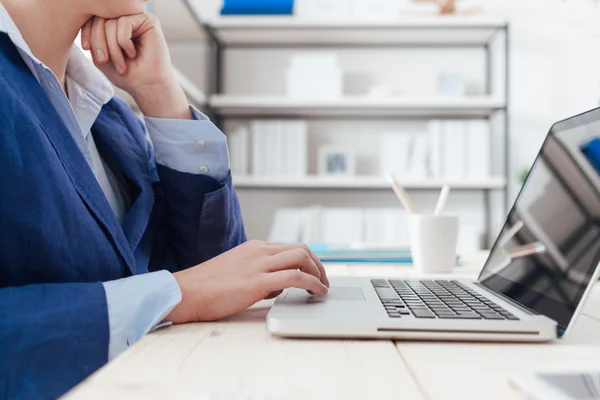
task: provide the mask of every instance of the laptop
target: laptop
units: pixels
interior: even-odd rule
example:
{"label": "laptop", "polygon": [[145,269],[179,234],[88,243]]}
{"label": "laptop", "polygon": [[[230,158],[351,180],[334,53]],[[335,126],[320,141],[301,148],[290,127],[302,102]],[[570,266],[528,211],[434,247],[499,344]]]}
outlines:
{"label": "laptop", "polygon": [[435,340],[543,342],[563,337],[571,330],[600,273],[600,174],[594,165],[600,166],[600,108],[557,123],[551,129],[520,193],[516,200],[477,280],[461,280],[426,278],[416,279],[345,277],[331,277],[329,295],[322,297],[312,296],[299,289],[288,289],[278,297],[267,317],[267,330],[273,334],[286,337],[357,338],[379,338]]}

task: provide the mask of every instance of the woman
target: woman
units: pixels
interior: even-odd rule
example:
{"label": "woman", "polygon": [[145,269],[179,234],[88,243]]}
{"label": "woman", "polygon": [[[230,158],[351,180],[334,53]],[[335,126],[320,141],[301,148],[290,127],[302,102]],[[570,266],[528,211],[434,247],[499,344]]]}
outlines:
{"label": "woman", "polygon": [[[58,397],[147,333],[163,324],[215,320],[234,314],[265,298],[275,296],[288,287],[298,287],[323,296],[329,284],[321,263],[306,247],[246,241],[239,206],[230,178],[225,136],[200,113],[189,106],[173,74],[166,44],[157,18],[144,14],[145,0],[0,0],[0,240],[0,396],[11,398]],[[109,81],[132,95],[145,117],[145,126],[137,120],[122,100],[115,98]],[[81,30],[82,48],[91,51],[96,68],[72,43]]]}

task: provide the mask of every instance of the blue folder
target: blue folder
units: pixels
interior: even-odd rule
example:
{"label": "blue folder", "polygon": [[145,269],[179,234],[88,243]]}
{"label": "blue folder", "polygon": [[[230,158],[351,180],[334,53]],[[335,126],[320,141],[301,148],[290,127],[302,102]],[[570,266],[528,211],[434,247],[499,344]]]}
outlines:
{"label": "blue folder", "polygon": [[294,0],[223,0],[223,6],[221,10],[221,15],[289,15],[293,14],[294,4]]}

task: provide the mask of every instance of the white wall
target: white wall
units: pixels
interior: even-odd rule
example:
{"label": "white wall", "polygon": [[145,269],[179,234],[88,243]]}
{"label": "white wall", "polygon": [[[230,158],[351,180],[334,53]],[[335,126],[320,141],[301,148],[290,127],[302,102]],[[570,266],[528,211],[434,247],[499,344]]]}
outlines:
{"label": "white wall", "polygon": [[[589,0],[560,1],[556,0],[498,0],[489,2],[485,14],[508,18],[511,25],[511,72],[510,87],[511,175],[514,180],[512,197],[517,194],[519,172],[531,164],[551,124],[555,121],[597,106],[600,92],[600,49],[592,34],[595,28]],[[483,57],[481,52],[448,50],[437,51],[409,50],[395,52],[342,50],[339,54],[343,66],[353,73],[350,80],[354,90],[359,90],[361,74],[366,72],[382,82],[396,82],[408,92],[431,93],[433,78],[441,66],[467,73],[472,79],[482,80],[483,70],[479,63]],[[240,190],[240,195],[250,236],[265,238],[273,209],[285,204],[289,206],[322,203],[338,206],[392,206],[397,203],[390,193],[350,192],[285,192]],[[252,52],[236,50],[228,54],[225,65],[227,77],[226,91],[230,93],[284,93],[283,72],[290,52],[269,50]],[[206,88],[206,61],[208,54],[203,44],[205,39],[180,2],[171,0],[156,0],[156,11],[163,21],[170,42],[174,63],[194,80]],[[393,121],[361,122],[320,121],[311,123],[312,160],[316,145],[327,140],[336,143],[350,143],[360,149],[359,173],[373,172],[377,152],[376,137],[389,130],[423,130],[424,124]],[[481,196],[472,194],[455,195],[449,205],[450,210],[463,214],[473,224],[482,225]],[[196,0],[207,19],[218,12],[219,0]],[[499,209],[494,216],[495,225],[499,230],[504,217]],[[432,206],[435,199],[418,193],[419,200]]]}

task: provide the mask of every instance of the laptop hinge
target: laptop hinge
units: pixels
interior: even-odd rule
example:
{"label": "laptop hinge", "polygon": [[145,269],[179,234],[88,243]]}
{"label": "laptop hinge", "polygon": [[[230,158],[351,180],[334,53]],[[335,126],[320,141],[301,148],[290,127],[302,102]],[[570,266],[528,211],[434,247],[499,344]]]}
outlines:
{"label": "laptop hinge", "polygon": [[515,301],[509,297],[503,294],[489,289],[480,283],[479,282],[475,282],[476,285],[482,289],[499,297],[503,300],[527,314],[530,315],[540,315],[540,314],[519,303]]}

